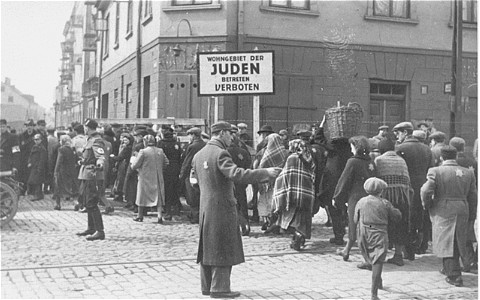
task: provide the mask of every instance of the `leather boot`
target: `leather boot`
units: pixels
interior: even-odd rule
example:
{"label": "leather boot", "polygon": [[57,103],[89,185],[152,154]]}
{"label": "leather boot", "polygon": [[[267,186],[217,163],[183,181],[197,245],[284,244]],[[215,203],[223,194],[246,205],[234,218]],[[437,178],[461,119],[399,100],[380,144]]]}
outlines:
{"label": "leather boot", "polygon": [[103,232],[104,230],[102,215],[98,206],[95,206],[92,210],[92,216],[95,230],[98,232]]}

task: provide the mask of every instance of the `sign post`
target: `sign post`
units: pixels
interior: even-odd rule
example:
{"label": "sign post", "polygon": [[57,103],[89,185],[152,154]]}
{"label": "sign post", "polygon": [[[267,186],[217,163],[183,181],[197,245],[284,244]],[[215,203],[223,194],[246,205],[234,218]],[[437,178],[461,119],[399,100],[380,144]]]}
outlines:
{"label": "sign post", "polygon": [[218,122],[218,96],[243,95],[253,95],[253,133],[254,145],[258,144],[256,135],[260,126],[260,95],[265,94],[274,94],[274,51],[258,51],[257,48],[251,52],[201,52],[197,54],[198,68],[198,79],[199,85],[198,92],[198,96],[208,96],[209,104],[213,99],[214,103],[214,121]]}

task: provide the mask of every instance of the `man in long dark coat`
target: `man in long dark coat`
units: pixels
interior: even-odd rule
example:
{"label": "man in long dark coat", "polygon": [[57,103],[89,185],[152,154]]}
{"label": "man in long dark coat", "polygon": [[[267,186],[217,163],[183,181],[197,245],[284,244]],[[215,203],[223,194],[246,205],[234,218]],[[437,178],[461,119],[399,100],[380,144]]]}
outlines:
{"label": "man in long dark coat", "polygon": [[432,152],[429,147],[422,143],[417,139],[412,137],[413,129],[413,125],[409,122],[403,122],[396,125],[393,130],[397,138],[396,153],[404,159],[407,165],[411,184],[414,192],[413,196],[410,200],[409,206],[410,214],[409,227],[410,243],[404,246],[407,253],[407,259],[414,261],[416,248],[420,247],[424,238],[426,239],[429,236],[424,234],[424,224],[428,222],[428,212],[423,209],[420,197],[420,189],[425,182],[428,169],[433,166]]}
{"label": "man in long dark coat", "polygon": [[201,150],[206,144],[201,137],[201,129],[196,127],[188,129],[187,133],[190,137],[191,141],[184,152],[184,156],[179,177],[180,184],[185,183],[185,196],[187,203],[190,207],[191,211],[189,216],[191,223],[199,223],[199,217],[200,195],[198,190],[192,188],[189,181],[189,177],[192,166],[191,165],[193,158],[197,152]]}
{"label": "man in long dark coat", "polygon": [[196,180],[201,191],[200,208],[200,234],[197,261],[200,265],[201,287],[203,295],[209,295],[213,298],[231,298],[238,297],[240,293],[231,291],[230,285],[231,266],[245,262],[243,248],[238,222],[238,218],[234,193],[234,182],[250,183],[257,182],[264,182],[276,177],[281,169],[273,168],[250,170],[243,169],[234,164],[230,155],[226,149],[231,143],[232,137],[230,124],[226,122],[219,122],[211,126],[212,137],[205,147],[200,150],[195,156],[192,163],[193,173],[191,178],[192,182]]}
{"label": "man in long dark coat", "polygon": [[0,119],[0,171],[14,171],[15,174],[17,170],[18,172],[20,153],[20,149],[17,136],[11,133],[7,130],[7,121],[4,119]]}
{"label": "man in long dark coat", "polygon": [[180,144],[174,137],[172,131],[168,131],[163,134],[163,139],[158,142],[157,147],[162,149],[168,159],[169,163],[164,170],[165,201],[165,213],[164,220],[172,220],[173,216],[179,216],[179,208],[177,204],[179,200],[179,193],[180,183],[179,178],[181,163],[182,149]]}
{"label": "man in long dark coat", "polygon": [[468,222],[473,222],[476,216],[477,202],[477,190],[473,171],[459,166],[456,161],[457,152],[455,148],[451,146],[445,146],[441,151],[441,159],[443,162],[441,166],[432,168],[428,171],[427,180],[421,189],[421,197],[423,206],[429,210],[432,222],[433,234],[433,250],[435,254],[443,259],[443,267],[442,271],[446,276],[447,283],[457,286],[462,286],[463,282],[459,260],[460,257],[465,258],[467,254],[466,249],[467,232]]}
{"label": "man in long dark coat", "polygon": [[45,197],[42,191],[42,185],[45,179],[47,170],[46,168],[48,159],[47,156],[47,151],[42,142],[42,136],[39,134],[35,134],[34,139],[35,144],[32,148],[28,161],[29,175],[28,179],[28,183],[32,192],[35,196],[30,200],[33,201],[41,200]]}
{"label": "man in long dark coat", "polygon": [[28,183],[27,185],[29,174],[29,170],[27,166],[28,164],[28,159],[30,155],[32,147],[34,146],[34,135],[36,134],[36,130],[34,129],[35,125],[34,121],[31,119],[25,123],[26,129],[24,132],[19,135],[20,151],[19,177],[21,181],[24,185],[25,192],[31,192],[28,189]]}

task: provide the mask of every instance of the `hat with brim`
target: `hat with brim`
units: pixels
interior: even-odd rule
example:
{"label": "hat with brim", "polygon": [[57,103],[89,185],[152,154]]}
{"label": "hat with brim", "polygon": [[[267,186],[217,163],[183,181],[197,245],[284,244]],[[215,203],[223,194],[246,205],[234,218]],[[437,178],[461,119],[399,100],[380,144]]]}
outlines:
{"label": "hat with brim", "polygon": [[45,120],[38,120],[37,123],[37,125],[41,126],[45,126],[46,124]]}
{"label": "hat with brim", "polygon": [[263,125],[257,133],[259,134],[264,133],[274,133],[274,132],[273,128],[269,125]]}
{"label": "hat with brim", "polygon": [[417,124],[417,128],[420,128],[423,124],[423,126],[428,127],[428,124],[425,122],[421,122]]}
{"label": "hat with brim", "polygon": [[92,119],[88,119],[86,120],[84,125],[91,129],[95,129],[99,126],[98,125],[97,121],[96,121]]}
{"label": "hat with brim", "polygon": [[196,127],[193,127],[187,130],[187,134],[192,135],[200,136],[200,135],[202,131],[200,128]]}
{"label": "hat with brim", "polygon": [[442,142],[446,140],[446,134],[440,131],[436,131],[429,136],[430,140],[434,140],[438,142]]}
{"label": "hat with brim", "polygon": [[383,125],[379,127],[378,126],[378,130],[388,130],[389,128],[389,126],[385,125]]}
{"label": "hat with brim", "polygon": [[232,127],[230,123],[223,121],[215,123],[211,127],[211,132],[214,133],[218,132],[223,130],[232,131]]}
{"label": "hat with brim", "polygon": [[412,137],[416,138],[420,140],[425,140],[426,138],[426,133],[422,130],[414,130],[412,134]]}
{"label": "hat with brim", "polygon": [[303,138],[308,138],[312,136],[312,132],[307,130],[302,130],[298,131],[296,135]]}

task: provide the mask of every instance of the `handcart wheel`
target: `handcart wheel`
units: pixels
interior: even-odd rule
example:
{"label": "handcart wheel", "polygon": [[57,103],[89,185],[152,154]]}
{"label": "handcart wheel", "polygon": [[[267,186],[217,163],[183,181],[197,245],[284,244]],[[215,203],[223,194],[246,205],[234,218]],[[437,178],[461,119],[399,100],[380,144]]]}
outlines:
{"label": "handcart wheel", "polygon": [[1,225],[2,227],[10,222],[14,217],[17,211],[18,207],[18,196],[13,188],[12,188],[7,184],[3,182],[0,182],[0,209]]}

